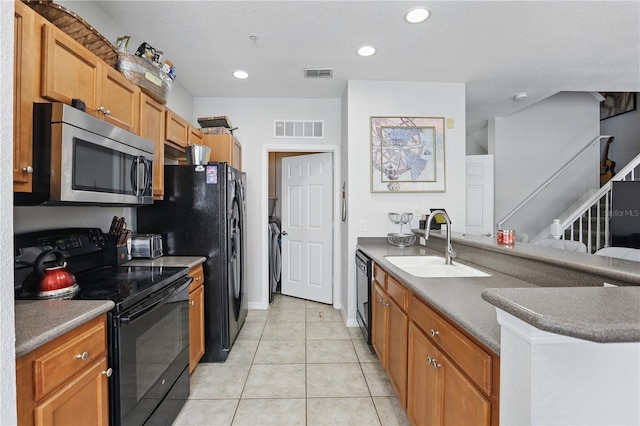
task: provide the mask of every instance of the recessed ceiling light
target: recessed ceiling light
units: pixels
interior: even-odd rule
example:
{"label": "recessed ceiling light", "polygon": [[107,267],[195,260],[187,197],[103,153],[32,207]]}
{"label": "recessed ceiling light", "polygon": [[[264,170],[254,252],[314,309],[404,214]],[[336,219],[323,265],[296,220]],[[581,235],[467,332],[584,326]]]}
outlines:
{"label": "recessed ceiling light", "polygon": [[405,20],[409,23],[420,23],[428,19],[430,15],[430,11],[425,8],[417,8],[408,12],[405,16]]}
{"label": "recessed ceiling light", "polygon": [[374,47],[370,46],[362,46],[364,47],[360,47],[357,51],[357,54],[364,57],[371,56],[376,53],[376,49]]}
{"label": "recessed ceiling light", "polygon": [[249,75],[246,71],[240,70],[238,70],[233,73],[233,75],[234,77],[240,79],[246,79],[250,76]]}

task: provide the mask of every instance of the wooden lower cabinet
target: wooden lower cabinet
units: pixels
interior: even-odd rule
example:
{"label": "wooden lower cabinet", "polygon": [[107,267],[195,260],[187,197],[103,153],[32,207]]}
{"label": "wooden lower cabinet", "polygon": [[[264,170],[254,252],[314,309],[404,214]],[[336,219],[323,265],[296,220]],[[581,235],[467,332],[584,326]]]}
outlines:
{"label": "wooden lower cabinet", "polygon": [[189,372],[192,373],[205,352],[204,329],[205,325],[204,320],[204,287],[203,283],[204,279],[203,268],[201,264],[192,268],[188,274],[194,279],[189,289],[189,302],[190,306],[189,315],[189,335],[190,353]]}
{"label": "wooden lower cabinet", "polygon": [[491,403],[460,371],[443,352],[439,350],[421,330],[411,323],[409,329],[408,350],[409,354],[408,371],[408,390],[407,413],[410,422],[415,425],[491,425]]}
{"label": "wooden lower cabinet", "polygon": [[485,349],[483,345],[429,305],[374,263],[374,279],[372,285],[372,344],[412,425],[418,426],[445,425],[499,426],[499,357]]}
{"label": "wooden lower cabinet", "polygon": [[109,422],[108,380],[111,374],[107,359],[106,313],[105,313],[25,355],[16,360],[16,383],[18,402],[18,425],[92,425],[107,426]]}
{"label": "wooden lower cabinet", "polygon": [[405,294],[407,290],[393,278],[389,277],[375,265],[374,272],[372,311],[373,320],[372,337],[372,344],[380,360],[382,366],[386,371],[400,401],[403,408],[406,407],[407,352],[407,338],[408,316],[406,312]]}

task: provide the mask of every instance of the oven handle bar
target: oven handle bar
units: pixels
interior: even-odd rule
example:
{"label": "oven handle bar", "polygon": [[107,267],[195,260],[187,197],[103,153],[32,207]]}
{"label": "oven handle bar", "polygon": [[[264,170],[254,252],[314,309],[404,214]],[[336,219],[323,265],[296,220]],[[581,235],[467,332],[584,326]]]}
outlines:
{"label": "oven handle bar", "polygon": [[149,304],[142,306],[133,313],[131,314],[120,317],[120,322],[124,324],[128,324],[144,316],[149,313],[157,307],[165,302],[176,294],[179,293],[189,286],[193,280],[191,276],[186,276],[173,285],[171,291],[167,291],[165,295],[149,302]]}

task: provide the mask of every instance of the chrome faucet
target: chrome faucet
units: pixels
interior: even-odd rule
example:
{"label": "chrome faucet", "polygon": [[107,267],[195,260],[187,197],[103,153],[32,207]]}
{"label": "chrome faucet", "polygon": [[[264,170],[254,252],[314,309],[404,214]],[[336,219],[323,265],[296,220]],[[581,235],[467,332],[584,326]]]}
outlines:
{"label": "chrome faucet", "polygon": [[429,232],[431,223],[434,217],[439,214],[443,217],[446,223],[447,227],[446,237],[447,241],[447,247],[445,253],[445,264],[450,265],[452,264],[452,259],[457,257],[457,253],[453,249],[451,243],[451,223],[450,219],[445,211],[441,210],[435,210],[431,212],[425,227],[425,240],[428,240],[429,236]]}

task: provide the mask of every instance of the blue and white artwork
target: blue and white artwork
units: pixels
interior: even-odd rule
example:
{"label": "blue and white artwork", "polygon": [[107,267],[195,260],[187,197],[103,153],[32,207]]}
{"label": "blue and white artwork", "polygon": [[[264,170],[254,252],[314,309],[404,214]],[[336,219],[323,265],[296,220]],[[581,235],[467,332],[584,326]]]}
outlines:
{"label": "blue and white artwork", "polygon": [[400,117],[371,117],[371,159],[372,163],[371,186],[372,192],[440,192],[445,191],[444,130],[444,118],[434,118],[420,117],[416,118]]}

